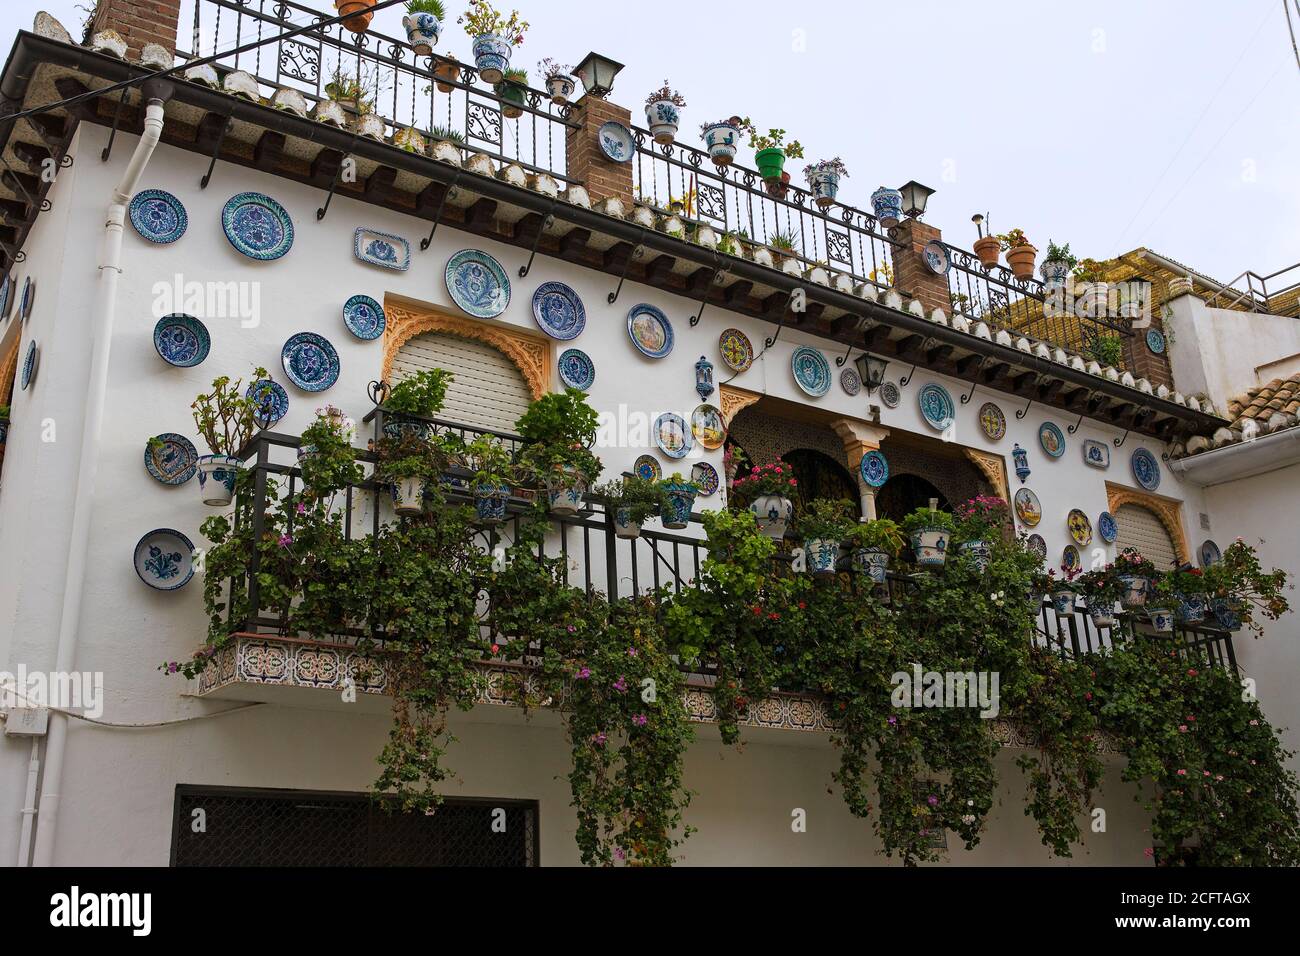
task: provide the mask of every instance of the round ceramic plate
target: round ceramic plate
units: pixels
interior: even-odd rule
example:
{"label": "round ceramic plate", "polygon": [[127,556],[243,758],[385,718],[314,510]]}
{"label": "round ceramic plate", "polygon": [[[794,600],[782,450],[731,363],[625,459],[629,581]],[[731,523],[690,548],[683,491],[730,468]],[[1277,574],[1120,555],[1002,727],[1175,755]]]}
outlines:
{"label": "round ceramic plate", "polygon": [[889,469],[887,459],[879,450],[872,450],[867,452],[862,456],[859,468],[862,479],[869,487],[878,488],[883,486],[889,477]]}
{"label": "round ceramic plate", "polygon": [[282,350],[282,365],[292,384],[306,391],[317,392],[328,389],[337,381],[340,371],[339,357],[333,345],[324,337],[312,332],[301,332],[289,337]]}
{"label": "round ceramic plate", "polygon": [[1152,328],[1146,332],[1145,340],[1148,348],[1153,354],[1164,354],[1166,347],[1166,338],[1160,329]]}
{"label": "round ceramic plate", "polygon": [[558,360],[558,369],[561,380],[567,387],[587,391],[593,386],[595,373],[594,364],[588,355],[580,349],[570,348],[561,353]]}
{"label": "round ceramic plate", "polygon": [[171,193],[158,189],[145,189],[136,194],[131,201],[129,208],[130,221],[140,236],[151,242],[162,244],[173,243],[181,237],[187,229],[188,219],[183,204]]}
{"label": "round ceramic plate", "polygon": [[1004,437],[1006,433],[1006,421],[1005,416],[999,406],[992,402],[987,402],[981,406],[979,413],[979,421],[981,428],[989,439],[996,441]]}
{"label": "round ceramic plate", "polygon": [[665,314],[655,306],[647,304],[637,304],[630,309],[627,316],[627,328],[628,334],[636,348],[648,357],[656,359],[663,358],[671,352],[674,342],[674,335],[671,324]]}
{"label": "round ceramic plate", "polygon": [[694,438],[707,450],[716,450],[722,446],[726,437],[726,428],[723,423],[721,411],[715,406],[708,404],[701,404],[693,411],[691,419],[691,428]]}
{"label": "round ceramic plate", "polygon": [[177,313],[162,317],[155,325],[153,340],[158,354],[168,363],[174,366],[185,368],[197,366],[205,360],[210,351],[210,336],[204,324],[193,316]]}
{"label": "round ceramic plate", "polygon": [[222,215],[223,230],[234,248],[250,258],[266,261],[277,259],[285,255],[291,248],[294,240],[294,227],[289,214],[276,200],[257,192],[245,192],[233,196],[225,205]]}
{"label": "round ceramic plate", "polygon": [[884,382],[880,387],[880,396],[885,405],[890,408],[894,408],[898,407],[901,401],[901,394],[897,385],[892,382]]}
{"label": "round ceramic plate", "polygon": [[271,379],[261,379],[250,383],[246,390],[245,395],[256,402],[258,407],[255,417],[261,427],[268,428],[283,419],[289,408],[289,399],[287,393],[283,387]]}
{"label": "round ceramic plate", "polygon": [[860,392],[861,386],[861,380],[856,370],[849,368],[841,370],[840,379],[840,384],[844,391],[851,396],[855,396]]}
{"label": "round ceramic plate", "polygon": [[1138,447],[1132,454],[1131,465],[1134,476],[1143,489],[1150,491],[1154,491],[1158,488],[1161,478],[1159,466],[1153,454],[1146,449]]}
{"label": "round ceramic plate", "polygon": [[159,528],[145,534],[136,545],[134,553],[135,570],[142,581],[153,588],[165,591],[176,590],[188,583],[193,576],[193,544],[186,535],[173,529]]}
{"label": "round ceramic plate", "polygon": [[1060,458],[1065,452],[1065,438],[1058,426],[1051,421],[1041,423],[1039,431],[1039,438],[1040,444],[1046,454],[1053,458]]}
{"label": "round ceramic plate", "polygon": [[1040,535],[1035,533],[1029,536],[1026,540],[1026,546],[1032,552],[1038,555],[1040,559],[1045,560],[1047,555],[1047,546],[1044,538]]}
{"label": "round ceramic plate", "polygon": [[1201,544],[1198,552],[1201,566],[1205,568],[1217,563],[1221,560],[1222,555],[1219,547],[1213,540],[1207,539]]}
{"label": "round ceramic plate", "polygon": [[563,341],[575,339],[585,328],[585,309],[576,291],[566,284],[558,281],[542,283],[533,294],[532,307],[534,319],[541,330],[551,337]]}
{"label": "round ceramic plate", "polygon": [[1021,523],[1029,527],[1036,527],[1041,520],[1042,514],[1040,501],[1033,491],[1026,488],[1021,488],[1015,493],[1013,501],[1015,512]]}
{"label": "round ceramic plate", "polygon": [[664,413],[657,418],[654,425],[654,436],[656,444],[660,451],[670,458],[677,459],[683,458],[690,452],[692,445],[692,436],[690,428],[682,417],[675,413]]}
{"label": "round ceramic plate", "polygon": [[831,375],[829,363],[823,354],[814,348],[803,346],[795,349],[791,357],[791,367],[796,383],[801,390],[811,397],[822,397],[828,392],[831,382]]}
{"label": "round ceramic plate", "polygon": [[1097,531],[1100,538],[1104,543],[1112,543],[1116,540],[1118,533],[1118,527],[1117,522],[1113,515],[1107,511],[1103,511],[1099,516],[1097,523]]}
{"label": "round ceramic plate", "polygon": [[638,457],[633,466],[633,472],[639,477],[647,481],[658,481],[662,476],[662,469],[658,461],[653,456],[646,454]]}
{"label": "round ceramic plate", "polygon": [[346,327],[356,337],[363,340],[373,340],[382,335],[386,327],[386,315],[380,303],[370,296],[360,294],[349,297],[343,308],[343,316]]}
{"label": "round ceramic plate", "polygon": [[509,279],[499,261],[488,253],[473,249],[464,249],[451,256],[446,265],[444,275],[446,287],[454,302],[467,313],[478,318],[493,318],[501,315],[509,305],[511,290]]}
{"label": "round ceramic plate", "polygon": [[633,135],[627,126],[614,121],[610,121],[603,124],[598,131],[598,137],[601,150],[607,157],[615,162],[622,163],[630,161],[635,152],[635,145]]}
{"label": "round ceramic plate", "polygon": [[921,388],[918,395],[918,401],[923,416],[928,424],[938,430],[944,430],[952,425],[955,417],[955,408],[951,395],[943,386],[931,382]]}
{"label": "round ceramic plate", "polygon": [[14,298],[15,282],[11,276],[6,276],[0,284],[0,322],[9,317]]}
{"label": "round ceramic plate", "polygon": [[751,367],[754,357],[754,353],[752,343],[745,333],[738,329],[728,328],[722,332],[719,338],[719,349],[724,362],[728,367],[737,372],[744,372]]}
{"label": "round ceramic plate", "polygon": [[922,259],[929,270],[938,275],[946,275],[950,269],[951,265],[950,257],[946,247],[940,242],[935,240],[927,243],[922,252]]}
{"label": "round ceramic plate", "polygon": [[1063,550],[1061,566],[1063,570],[1070,571],[1081,568],[1082,563],[1080,550],[1074,545],[1067,545]]}
{"label": "round ceramic plate", "polygon": [[34,338],[29,343],[28,349],[24,358],[21,375],[21,390],[26,390],[34,381],[38,370],[40,350]]}
{"label": "round ceramic plate", "polygon": [[1091,521],[1085,513],[1078,509],[1071,509],[1067,517],[1067,523],[1070,535],[1073,541],[1081,546],[1087,546],[1092,542],[1093,531]]}
{"label": "round ceramic plate", "polygon": [[35,289],[35,283],[31,276],[25,277],[19,309],[19,314],[24,321],[28,318],[31,312],[34,301]]}
{"label": "round ceramic plate", "polygon": [[148,472],[155,480],[167,485],[179,485],[189,481],[197,472],[197,452],[194,445],[185,436],[174,433],[163,433],[156,436],[152,442],[146,444],[144,455],[144,463]]}
{"label": "round ceramic plate", "polygon": [[691,479],[699,488],[700,495],[707,497],[716,493],[720,485],[719,475],[714,467],[706,462],[700,462],[693,465]]}

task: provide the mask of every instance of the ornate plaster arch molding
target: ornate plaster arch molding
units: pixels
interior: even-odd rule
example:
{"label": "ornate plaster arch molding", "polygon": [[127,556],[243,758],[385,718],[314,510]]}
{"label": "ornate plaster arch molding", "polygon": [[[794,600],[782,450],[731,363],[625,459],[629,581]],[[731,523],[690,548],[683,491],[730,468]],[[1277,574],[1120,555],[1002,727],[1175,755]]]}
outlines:
{"label": "ornate plaster arch molding", "polygon": [[398,351],[407,341],[422,333],[439,332],[483,342],[501,351],[518,367],[535,400],[551,390],[551,349],[549,343],[524,332],[416,306],[401,300],[386,299],[384,305],[387,325],[383,338],[383,356],[381,379],[388,380]]}
{"label": "ornate plaster arch molding", "polygon": [[1008,482],[1005,460],[1002,456],[973,449],[965,448],[964,452],[967,457],[981,472],[1000,496],[1010,504],[1011,498]]}
{"label": "ornate plaster arch molding", "polygon": [[10,348],[0,361],[0,404],[9,404],[15,379],[22,340],[22,335],[16,335]]}
{"label": "ornate plaster arch molding", "polygon": [[719,391],[719,406],[725,426],[730,426],[736,415],[745,408],[758,402],[762,395],[728,385],[721,385]]}
{"label": "ornate plaster arch molding", "polygon": [[1188,547],[1181,512],[1181,502],[1134,489],[1120,486],[1107,482],[1108,509],[1113,516],[1122,505],[1131,504],[1146,508],[1157,516],[1170,536],[1180,561],[1185,562],[1190,561],[1190,551]]}

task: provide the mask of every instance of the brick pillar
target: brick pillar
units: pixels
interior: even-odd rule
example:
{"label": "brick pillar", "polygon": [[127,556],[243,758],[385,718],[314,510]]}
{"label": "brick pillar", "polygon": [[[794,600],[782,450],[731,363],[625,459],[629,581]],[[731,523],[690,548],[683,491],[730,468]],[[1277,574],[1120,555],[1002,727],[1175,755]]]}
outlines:
{"label": "brick pillar", "polygon": [[586,95],[576,103],[569,119],[581,125],[577,128],[568,128],[566,132],[566,161],[568,178],[583,183],[593,202],[608,198],[619,198],[629,211],[633,204],[633,187],[632,162],[618,163],[611,161],[601,150],[598,141],[598,131],[602,124],[613,120],[630,127],[631,115],[629,110],[605,100]]}
{"label": "brick pillar", "polygon": [[902,247],[895,246],[893,252],[894,287],[900,292],[919,300],[928,314],[937,308],[943,310],[946,314],[952,311],[947,277],[935,274],[926,266],[922,254],[924,247],[930,242],[941,238],[941,230],[914,219],[904,219],[895,228],[895,238],[902,243]]}
{"label": "brick pillar", "polygon": [[131,59],[138,59],[144,46],[150,43],[159,44],[174,54],[177,46],[177,34],[181,0],[98,0],[92,22],[91,34],[107,29],[113,29],[127,41],[128,55]]}
{"label": "brick pillar", "polygon": [[[1127,368],[1137,379],[1145,378],[1155,387],[1162,385],[1174,389],[1174,382],[1169,355],[1168,333],[1164,326],[1164,305],[1149,302],[1143,316],[1150,319],[1149,326],[1139,320],[1134,320],[1133,335],[1126,338]],[[1146,337],[1149,328],[1158,329],[1166,339],[1163,353],[1157,354],[1150,350]]]}

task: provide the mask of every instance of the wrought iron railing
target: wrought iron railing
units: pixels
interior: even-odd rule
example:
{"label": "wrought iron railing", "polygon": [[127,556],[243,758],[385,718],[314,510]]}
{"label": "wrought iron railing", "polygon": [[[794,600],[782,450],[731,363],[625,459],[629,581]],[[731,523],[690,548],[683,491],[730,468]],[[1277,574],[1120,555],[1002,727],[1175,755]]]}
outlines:
{"label": "wrought iron railing", "polygon": [[[418,56],[406,42],[371,29],[358,36],[337,23],[287,40],[275,40],[239,55],[218,58],[218,70],[244,70],[256,78],[268,102],[279,87],[290,87],[317,101],[330,98],[328,87],[337,78],[360,80],[375,111],[386,123],[389,137],[400,129],[411,127],[427,139],[446,139],[448,131],[460,138],[460,147],[505,162],[515,162],[533,172],[544,172],[566,182],[565,143],[568,107],[555,107],[545,92],[524,86],[521,101],[506,101],[481,81],[474,67],[442,56]],[[335,16],[288,0],[183,0],[181,23],[192,15],[191,49],[177,54],[181,61],[215,54]],[[522,114],[512,119],[505,115],[506,108]]]}

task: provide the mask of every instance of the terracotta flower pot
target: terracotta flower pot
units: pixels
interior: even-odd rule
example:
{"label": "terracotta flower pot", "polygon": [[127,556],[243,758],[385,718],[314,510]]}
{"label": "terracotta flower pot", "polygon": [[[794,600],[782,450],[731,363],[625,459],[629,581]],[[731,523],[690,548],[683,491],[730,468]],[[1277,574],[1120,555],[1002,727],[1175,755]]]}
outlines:
{"label": "terracotta flower pot", "polygon": [[335,0],[335,6],[339,15],[347,17],[342,23],[345,28],[354,33],[365,33],[373,16],[371,9],[375,4],[377,0]]}
{"label": "terracotta flower pot", "polygon": [[973,248],[985,269],[991,269],[998,264],[1000,248],[999,240],[993,236],[983,236],[975,242]]}
{"label": "terracotta flower pot", "polygon": [[1034,272],[1034,267],[1037,251],[1036,247],[1027,244],[1011,247],[1006,253],[1007,264],[1017,279],[1032,279]]}
{"label": "terracotta flower pot", "polygon": [[461,64],[452,57],[445,60],[438,60],[433,70],[436,79],[436,85],[439,91],[446,93],[452,92],[455,88],[452,84],[459,81]]}

